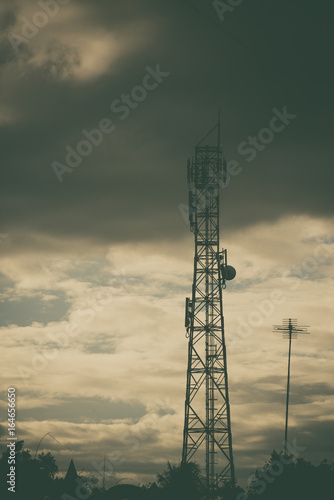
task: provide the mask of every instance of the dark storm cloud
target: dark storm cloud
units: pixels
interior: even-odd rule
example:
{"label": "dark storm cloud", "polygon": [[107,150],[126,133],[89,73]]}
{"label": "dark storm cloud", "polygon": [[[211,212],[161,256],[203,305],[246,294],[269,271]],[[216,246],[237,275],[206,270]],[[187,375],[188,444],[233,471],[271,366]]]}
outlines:
{"label": "dark storm cloud", "polygon": [[[195,145],[215,123],[218,103],[223,111],[222,136],[227,160],[237,160],[242,170],[224,190],[226,212],[224,222],[228,229],[263,221],[270,221],[287,214],[332,215],[331,131],[332,127],[332,79],[329,66],[332,5],[318,7],[312,2],[245,2],[221,22],[210,2],[155,2],[147,0],[139,2],[79,2],[87,14],[77,18],[73,28],[87,27],[120,34],[134,23],[148,22],[147,44],[117,60],[96,79],[85,81],[63,78],[63,71],[73,64],[71,49],[64,43],[50,46],[50,60],[55,57],[56,63],[46,61],[38,67],[31,67],[29,56],[13,58],[8,43],[3,53],[4,108],[13,116],[13,123],[2,124],[2,180],[1,185],[2,231],[17,233],[28,231],[40,232],[63,238],[67,236],[89,237],[108,242],[182,236],[188,232],[177,205],[187,202],[185,164]],[[59,183],[51,166],[52,161],[64,162],[67,144],[74,148],[83,137],[81,130],[96,128],[101,118],[112,118],[117,128],[70,174],[65,173],[63,183]],[[158,65],[171,75],[122,121],[110,109],[111,102],[141,84],[148,64],[154,68]],[[295,117],[250,163],[248,154],[238,152],[239,145],[269,126],[274,107],[283,113],[284,105]],[[47,26],[31,41],[36,49],[52,26]],[[6,18],[9,31],[13,23],[13,13]],[[77,52],[77,67],[82,62]]]}
{"label": "dark storm cloud", "polygon": [[19,417],[21,421],[32,420],[36,421],[53,420],[67,422],[74,422],[78,423],[91,422],[99,422],[104,419],[133,419],[134,422],[145,414],[145,407],[137,401],[112,401],[98,397],[94,398],[84,397],[73,397],[69,398],[63,397],[61,402],[39,407],[18,409]]}
{"label": "dark storm cloud", "polygon": [[61,292],[53,292],[53,296],[52,300],[43,300],[43,294],[41,291],[40,295],[38,292],[35,297],[20,297],[16,299],[0,300],[0,326],[16,325],[21,326],[29,326],[34,322],[38,322],[46,324],[50,321],[59,321],[64,317],[70,306],[69,302],[66,298],[65,294]]}
{"label": "dark storm cloud", "polygon": [[7,277],[2,273],[0,271],[0,286],[3,291],[6,288],[14,285],[14,282]]}
{"label": "dark storm cloud", "polygon": [[[137,419],[145,414],[145,407],[139,403],[132,404],[128,402],[114,402],[99,400],[96,398],[71,398],[59,407],[51,408],[47,412],[47,408],[41,409],[37,412],[41,420],[46,419],[58,420],[74,422],[82,422],[86,421],[93,422],[98,422],[102,418],[119,419],[128,418]],[[30,412],[30,417],[36,420],[36,409]],[[29,418],[28,409],[23,417]]]}
{"label": "dark storm cloud", "polygon": [[0,14],[0,66],[1,66],[15,58],[15,54],[12,48],[6,35],[10,31],[11,27],[15,25],[16,20],[16,16],[15,9],[12,7],[6,6],[4,10]]}
{"label": "dark storm cloud", "polygon": [[[266,402],[268,404],[285,404],[286,386],[286,376],[273,376],[262,379],[258,379],[245,387],[244,384],[230,384],[233,389],[233,400],[234,404],[243,404],[252,403],[258,401]],[[334,396],[334,388],[326,383],[303,384],[294,382],[290,389],[290,405],[297,405],[308,404],[320,399],[324,396]]]}

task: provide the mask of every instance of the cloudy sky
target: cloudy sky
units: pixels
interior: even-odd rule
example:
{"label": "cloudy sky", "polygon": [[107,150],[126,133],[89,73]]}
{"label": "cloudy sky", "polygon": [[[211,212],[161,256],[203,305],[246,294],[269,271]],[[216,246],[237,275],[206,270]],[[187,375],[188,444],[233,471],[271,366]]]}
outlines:
{"label": "cloudy sky", "polygon": [[186,162],[201,138],[214,126],[220,105],[224,154],[231,168],[227,186],[222,191],[221,245],[229,251],[229,262],[237,268],[237,276],[224,295],[234,455],[238,480],[244,485],[254,468],[263,464],[273,449],[281,450],[284,433],[287,344],[271,327],[289,316],[310,327],[311,334],[293,342],[290,442],[296,441],[300,455],[317,463],[324,458],[334,460],[333,324],[332,319],[334,253],[332,140],[333,120],[332,27],[333,5],[324,1],[320,7],[310,0],[229,1],[77,0],[60,1],[4,0],[0,7],[1,135],[0,231],[2,444],[6,435],[6,389],[13,386],[17,389],[18,435],[34,453],[41,438],[48,433],[38,450],[53,453],[62,471],[73,457],[79,471],[98,473],[106,452],[110,486],[123,477],[138,482],[151,481],[168,460],[178,462],[181,456],[187,346],[184,328],[184,299],[191,291],[193,240],[184,216],[187,201]]}

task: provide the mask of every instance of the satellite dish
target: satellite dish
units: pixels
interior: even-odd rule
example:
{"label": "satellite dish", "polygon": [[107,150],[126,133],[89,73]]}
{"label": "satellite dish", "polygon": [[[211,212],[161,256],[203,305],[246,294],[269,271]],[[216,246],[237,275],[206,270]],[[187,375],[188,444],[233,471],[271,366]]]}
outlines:
{"label": "satellite dish", "polygon": [[222,273],[224,279],[229,281],[234,279],[236,275],[236,271],[235,268],[229,265],[225,266],[223,266],[221,267]]}

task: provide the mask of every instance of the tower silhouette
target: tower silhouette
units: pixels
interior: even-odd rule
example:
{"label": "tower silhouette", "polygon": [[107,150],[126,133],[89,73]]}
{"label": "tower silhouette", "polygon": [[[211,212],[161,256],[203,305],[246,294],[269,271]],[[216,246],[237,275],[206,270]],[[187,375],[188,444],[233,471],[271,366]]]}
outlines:
{"label": "tower silhouette", "polygon": [[[227,265],[227,252],[219,248],[219,189],[224,183],[226,175],[226,164],[222,156],[222,149],[220,143],[220,118],[218,123],[202,140],[195,148],[195,156],[192,161],[188,160],[189,211],[190,230],[194,233],[195,245],[194,270],[192,290],[192,297],[186,299],[186,314],[185,323],[188,339],[188,358],[182,462],[194,460],[201,465],[205,463],[205,474],[207,490],[212,497],[217,488],[227,482],[235,483],[235,478],[232,449],[232,440],[224,327],[222,289],[226,287],[226,281],[234,278],[236,273],[233,267]],[[217,146],[202,145],[203,141],[216,129],[218,133]]]}

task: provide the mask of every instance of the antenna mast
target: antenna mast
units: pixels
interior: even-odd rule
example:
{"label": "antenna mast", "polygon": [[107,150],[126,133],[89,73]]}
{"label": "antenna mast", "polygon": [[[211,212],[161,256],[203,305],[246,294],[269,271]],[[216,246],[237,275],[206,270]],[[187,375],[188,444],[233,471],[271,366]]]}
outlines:
{"label": "antenna mast", "polygon": [[291,347],[292,339],[297,339],[298,334],[309,334],[308,327],[304,326],[297,326],[297,319],[293,319],[283,319],[283,325],[274,325],[274,332],[279,332],[283,333],[283,338],[289,339],[288,365],[287,385],[286,406],[285,432],[284,449],[284,455],[287,455],[288,431],[288,415],[289,403],[290,381],[290,375],[291,353]]}

